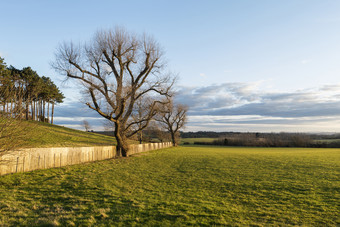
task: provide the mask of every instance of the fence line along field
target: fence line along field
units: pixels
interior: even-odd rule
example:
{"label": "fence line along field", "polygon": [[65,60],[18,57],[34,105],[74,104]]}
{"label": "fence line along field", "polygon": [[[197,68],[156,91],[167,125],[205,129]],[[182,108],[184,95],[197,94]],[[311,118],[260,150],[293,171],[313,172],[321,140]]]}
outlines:
{"label": "fence line along field", "polygon": [[[0,176],[3,175],[12,173],[33,171],[39,169],[45,169],[65,166],[108,159],[119,157],[119,154],[116,150],[116,146],[97,146],[95,147],[62,147],[42,148],[22,149],[14,151],[5,152],[0,155]],[[147,151],[160,149],[173,146],[171,142],[165,142],[163,143],[133,144],[129,145],[129,155],[130,155]]]}
{"label": "fence line along field", "polygon": [[196,147],[180,147],[148,152],[134,157],[108,160],[92,163],[4,176],[0,178],[0,225],[152,225],[262,225],[287,226],[291,225],[324,226],[338,226],[340,222],[340,180],[340,149],[274,148],[250,148]]}

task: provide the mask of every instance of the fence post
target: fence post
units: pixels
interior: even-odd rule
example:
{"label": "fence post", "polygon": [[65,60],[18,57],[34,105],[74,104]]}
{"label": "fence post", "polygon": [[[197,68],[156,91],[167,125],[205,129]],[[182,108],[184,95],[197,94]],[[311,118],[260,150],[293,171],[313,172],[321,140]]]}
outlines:
{"label": "fence post", "polygon": [[19,157],[17,157],[16,171],[17,174],[18,171],[18,167],[19,161]]}
{"label": "fence post", "polygon": [[23,158],[23,171],[24,173],[25,163],[25,155]]}

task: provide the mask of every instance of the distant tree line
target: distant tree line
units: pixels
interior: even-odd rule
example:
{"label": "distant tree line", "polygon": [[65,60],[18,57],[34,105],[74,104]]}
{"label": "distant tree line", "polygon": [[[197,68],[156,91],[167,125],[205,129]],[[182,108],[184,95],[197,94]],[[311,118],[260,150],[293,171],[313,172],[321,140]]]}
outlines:
{"label": "distant tree line", "polygon": [[211,142],[194,142],[197,144],[209,144],[213,145],[234,146],[244,146],[267,147],[309,147],[312,142],[309,136],[305,134],[291,133],[228,133],[216,139]]}
{"label": "distant tree line", "polygon": [[181,138],[218,138],[226,134],[226,132],[222,132],[206,131],[188,132],[182,132],[181,130],[180,134]]}
{"label": "distant tree line", "polygon": [[[238,146],[261,147],[304,147],[327,148],[336,148],[340,147],[340,141],[338,134],[330,135],[311,134],[303,133],[251,133],[229,132],[214,132],[220,136],[211,142],[196,141],[194,144],[199,145],[207,145],[230,146]],[[183,134],[189,135],[193,135],[196,133],[181,133]],[[211,132],[206,134],[211,135]],[[191,138],[197,138],[196,136]]]}
{"label": "distant tree line", "polygon": [[4,59],[0,57],[0,110],[3,116],[10,116],[19,119],[33,120],[53,123],[54,109],[55,104],[63,102],[64,96],[49,77],[39,76],[36,71],[32,70],[29,66],[22,69],[18,69],[12,66],[7,67]]}

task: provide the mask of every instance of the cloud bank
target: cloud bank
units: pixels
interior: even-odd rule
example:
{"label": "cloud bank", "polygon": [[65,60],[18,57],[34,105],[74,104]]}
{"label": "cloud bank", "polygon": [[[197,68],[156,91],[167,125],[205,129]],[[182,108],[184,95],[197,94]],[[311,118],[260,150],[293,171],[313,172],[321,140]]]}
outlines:
{"label": "cloud bank", "polygon": [[58,125],[62,125],[63,126],[81,130],[84,130],[83,123],[84,120],[88,121],[91,127],[91,130],[103,130],[103,125],[106,121],[94,111],[90,109],[83,103],[79,101],[67,101],[64,103],[55,107],[54,123]]}
{"label": "cloud bank", "polygon": [[204,130],[225,131],[268,131],[273,132],[284,131],[303,132],[340,131],[340,84],[334,85],[326,85],[321,87],[288,92],[272,91],[265,91],[260,88],[260,83],[223,83],[200,87],[181,87],[176,100],[189,106],[189,122],[187,128],[190,131]]}
{"label": "cloud bank", "polygon": [[[201,130],[214,131],[234,131],[279,132],[283,131],[290,132],[340,132],[340,84],[319,86],[321,87],[286,92],[282,91],[270,91],[261,88],[261,83],[223,83],[197,87],[191,87],[185,86],[179,87],[176,99],[177,102],[189,105],[188,120],[186,131],[197,131]],[[79,129],[83,129],[82,124],[82,120],[87,120],[94,130],[103,130],[104,119],[99,116],[96,112],[91,110],[84,104],[78,101],[70,101],[61,105],[56,108],[55,119],[56,124]]]}

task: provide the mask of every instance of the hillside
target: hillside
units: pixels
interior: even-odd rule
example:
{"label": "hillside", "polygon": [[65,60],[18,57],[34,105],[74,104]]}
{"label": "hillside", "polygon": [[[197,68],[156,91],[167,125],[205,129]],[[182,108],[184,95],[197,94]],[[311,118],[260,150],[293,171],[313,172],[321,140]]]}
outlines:
{"label": "hillside", "polygon": [[20,126],[20,134],[16,135],[15,144],[15,148],[47,147],[61,147],[84,146],[95,146],[116,145],[116,142],[114,138],[109,136],[94,133],[90,132],[86,132],[46,123],[28,121],[30,122],[23,122]]}

